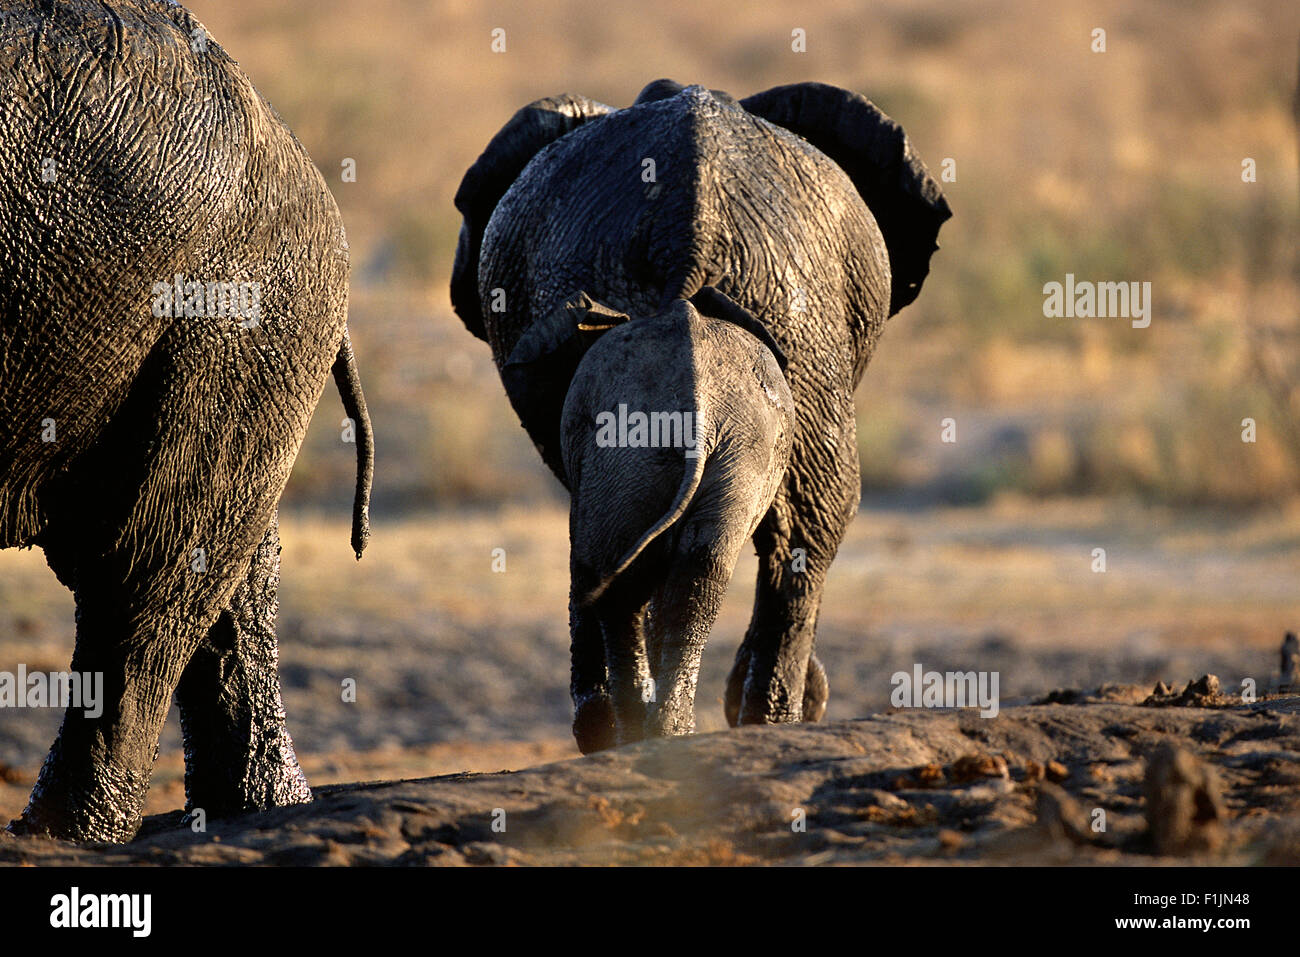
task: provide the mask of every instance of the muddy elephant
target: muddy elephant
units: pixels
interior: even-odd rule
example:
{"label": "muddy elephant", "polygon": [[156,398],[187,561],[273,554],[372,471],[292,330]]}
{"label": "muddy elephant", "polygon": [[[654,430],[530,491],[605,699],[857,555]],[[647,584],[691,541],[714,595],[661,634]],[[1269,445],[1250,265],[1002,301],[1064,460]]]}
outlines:
{"label": "muddy elephant", "polygon": [[175,693],[185,740],[187,806],[212,816],[311,800],[284,723],[275,640],[279,554],[275,514],[280,496],[331,371],[357,435],[358,469],[352,544],[358,556],[366,543],[373,454],[370,426],[346,326],[348,254],[340,213],[306,152],[233,60],[182,7],[164,0],[68,0],[58,3],[0,1],[0,547],[40,547],[58,579],[75,593],[77,629],[72,672],[103,674],[102,714],[71,705],[21,819],[10,830],[84,841],[128,840],[139,824],[162,725]]}
{"label": "muddy elephant", "polygon": [[[815,82],[783,86],[737,101],[725,93],[659,80],[645,88],[632,106],[617,110],[575,94],[539,100],[515,113],[465,175],[455,199],[463,220],[451,284],[452,304],[470,332],[488,342],[498,369],[505,370],[523,337],[577,290],[638,322],[711,284],[758,318],[788,358],[786,376],[797,413],[790,461],[774,499],[753,537],[760,558],[753,616],[728,680],[724,706],[730,724],[790,722],[818,716],[825,708],[826,682],[813,654],[815,625],[826,575],[861,495],[853,396],[886,320],[915,299],[928,272],[940,225],[952,215],[946,201],[899,126],[859,95]],[[512,405],[547,465],[566,483],[559,438],[562,407],[574,366],[571,350],[560,350],[551,366],[536,361],[528,384],[503,376]]]}
{"label": "muddy elephant", "polygon": [[564,403],[560,429],[561,454],[571,494],[571,613],[573,618],[572,683],[575,699],[574,735],[584,754],[644,737],[692,733],[695,725],[694,701],[701,654],[740,554],[770,505],[788,464],[794,428],[794,405],[781,369],[785,357],[766,329],[742,309],[708,286],[695,297],[701,308],[681,299],[660,314],[635,321],[581,295],[534,328],[553,341],[557,331],[579,339],[600,337],[585,348]]}

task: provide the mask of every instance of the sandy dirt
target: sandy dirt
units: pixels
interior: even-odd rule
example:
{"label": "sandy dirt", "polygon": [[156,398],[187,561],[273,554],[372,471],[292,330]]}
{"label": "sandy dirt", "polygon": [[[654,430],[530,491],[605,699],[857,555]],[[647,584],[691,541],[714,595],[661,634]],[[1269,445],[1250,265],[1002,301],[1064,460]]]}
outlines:
{"label": "sandy dirt", "polygon": [[[987,720],[970,711],[904,711],[824,725],[755,728],[640,744],[515,772],[471,774],[321,788],[312,804],[214,823],[198,834],[175,813],[153,817],[130,845],[86,847],[28,838],[0,840],[0,862],[11,864],[280,864],[307,865],[400,864],[728,864],[1001,863],[1126,864],[1181,861],[1211,864],[1300,864],[1300,697],[1277,698],[1245,706],[1218,695],[1194,707],[1124,704],[1146,694],[1141,688],[1112,686],[1079,696],[1081,703],[1018,706]],[[1163,744],[1182,748],[1181,764],[1151,773]]]}
{"label": "sandy dirt", "polygon": [[[868,860],[992,860],[996,836],[1033,824],[1039,785],[1019,778],[1029,762],[1064,761],[1077,799],[1111,802],[1113,835],[1141,816],[1135,796],[1144,753],[1162,735],[1175,734],[1225,768],[1237,841],[1223,855],[1250,855],[1255,826],[1291,813],[1259,787],[1297,784],[1293,716],[1262,718],[1259,711],[1138,707],[1159,680],[1177,686],[1211,672],[1230,695],[1252,680],[1262,697],[1275,681],[1282,630],[1300,623],[1300,514],[1188,514],[1103,502],[1031,503],[1006,500],[984,508],[911,510],[868,505],[854,524],[831,574],[817,647],[830,675],[831,699],[826,726],[722,733],[721,690],[752,601],[753,557],[742,561],[706,652],[697,705],[700,735],[690,741],[637,747],[592,761],[580,761],[569,734],[566,523],[563,507],[443,514],[376,523],[374,544],[360,564],[348,554],[346,520],[285,515],[280,653],[289,726],[319,804],[283,814],[285,847],[341,845],[318,859],[413,860],[714,860],[736,853],[766,860]],[[35,552],[0,552],[0,670],[66,669],[73,642],[72,602]],[[995,671],[1000,674],[1001,717],[974,723],[989,741],[961,735],[956,715],[912,712],[888,715],[892,674],[919,663],[927,670]],[[0,818],[20,813],[61,717],[55,710],[1,710],[0,715]],[[646,822],[664,821],[677,837],[635,826],[625,843],[539,847],[523,823],[510,824],[511,841],[494,840],[487,814],[499,805],[513,822],[558,813],[565,829],[646,808]],[[912,769],[990,751],[1007,752],[1008,775],[987,800],[968,785],[893,790],[886,784]],[[213,825],[208,838],[157,835],[141,845],[177,859],[227,853],[252,860],[281,860],[261,825]],[[166,815],[185,804],[179,736],[174,715],[163,739],[146,813]],[[690,803],[680,779],[647,771],[656,760],[689,768],[728,808],[684,826],[669,808]],[[1137,687],[1121,704],[1028,706],[1058,688],[1095,688],[1107,682]],[[336,839],[385,806],[379,830],[432,827],[443,838],[376,837],[359,845]],[[800,803],[809,810],[807,834],[789,832],[790,813]],[[1107,572],[1091,571],[1094,547],[1107,548]],[[429,779],[430,775],[507,771],[510,775]],[[357,790],[357,780],[417,781]],[[496,547],[506,549],[506,572],[491,571]],[[345,678],[358,682],[354,704],[339,693]],[[476,859],[473,843],[501,845]],[[1135,851],[1090,850],[1101,859]],[[40,853],[6,850],[9,860]]]}

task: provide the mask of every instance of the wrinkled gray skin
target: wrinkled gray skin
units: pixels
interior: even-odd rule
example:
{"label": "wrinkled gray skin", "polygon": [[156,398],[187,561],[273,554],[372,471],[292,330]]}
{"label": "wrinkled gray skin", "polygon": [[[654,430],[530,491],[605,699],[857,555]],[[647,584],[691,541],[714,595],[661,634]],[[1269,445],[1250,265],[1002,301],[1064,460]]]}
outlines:
{"label": "wrinkled gray skin", "polygon": [[[694,699],[701,654],[740,553],[769,507],[788,463],[794,427],[793,401],[773,351],[751,332],[725,318],[704,317],[690,304],[681,300],[657,316],[617,324],[588,349],[573,378],[561,416],[561,453],[571,493],[571,608],[594,632],[590,643],[579,636],[574,645],[575,737],[584,754],[644,737],[691,733],[695,728]],[[651,432],[624,446],[610,444],[621,405],[628,413],[659,414]],[[668,421],[673,414],[681,415],[675,432]]]}
{"label": "wrinkled gray skin", "polygon": [[[489,343],[514,408],[549,467],[566,482],[559,441],[561,406],[584,346],[580,338],[558,342],[538,332],[540,322],[578,290],[639,322],[712,284],[758,318],[789,359],[785,374],[797,413],[790,461],[769,510],[754,535],[760,566],[753,617],[728,681],[724,707],[731,724],[815,720],[824,710],[827,684],[813,654],[815,625],[826,573],[861,496],[853,396],[887,318],[914,300],[928,271],[939,227],[952,213],[898,125],[857,94],[812,82],[779,87],[737,102],[724,93],[660,80],[647,87],[632,106],[619,111],[574,94],[538,101],[516,113],[466,174],[455,201],[464,218],[452,281],[452,302],[469,330]],[[572,622],[575,647],[590,643],[595,629],[580,610]],[[598,692],[598,671],[576,678],[575,697]]]}
{"label": "wrinkled gray skin", "polygon": [[[370,430],[346,328],[348,249],[337,207],[304,150],[234,62],[183,8],[160,0],[56,3],[0,3],[0,547],[40,547],[60,580],[76,594],[77,634],[72,670],[104,673],[105,700],[99,719],[70,707],[22,817],[11,830],[85,841],[125,841],[137,830],[165,715],[176,692],[185,736],[187,806],[213,816],[311,800],[286,729],[276,667],[277,503],[331,369],[357,428],[359,462],[353,545],[359,556],[368,534],[367,507],[372,460]],[[190,280],[261,283],[260,321],[245,328],[246,316],[155,317],[153,285],[178,275]],[[55,442],[42,441],[47,419],[55,424]]]}

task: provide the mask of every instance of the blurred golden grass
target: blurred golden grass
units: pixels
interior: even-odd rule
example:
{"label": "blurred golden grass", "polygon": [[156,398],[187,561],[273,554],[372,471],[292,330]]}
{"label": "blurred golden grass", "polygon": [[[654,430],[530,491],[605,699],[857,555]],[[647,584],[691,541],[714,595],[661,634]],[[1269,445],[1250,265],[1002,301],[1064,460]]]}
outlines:
{"label": "blurred golden grass", "polygon": [[[939,416],[1018,414],[1038,463],[977,452],[962,474],[976,498],[1006,486],[1046,494],[1136,490],[1159,501],[1262,504],[1296,492],[1300,464],[1282,440],[1289,411],[1269,401],[1241,348],[1251,324],[1277,322],[1300,335],[1300,299],[1296,292],[1296,140],[1290,117],[1300,10],[1291,0],[1248,0],[1238,3],[1096,0],[1067,5],[891,0],[868,6],[840,0],[783,10],[773,5],[702,0],[624,6],[577,0],[545,3],[305,0],[234,4],[195,0],[189,5],[283,114],[324,172],[346,217],[354,261],[353,333],[380,438],[379,496],[393,505],[545,499],[556,490],[515,423],[481,345],[470,338],[450,312],[446,288],[460,220],[450,201],[463,171],[515,108],[566,89],[624,106],[647,81],[663,75],[745,94],[780,83],[814,78],[864,92],[900,121],[932,168],[953,157],[958,181],[944,185],[957,215],[944,229],[926,292],[890,326],[861,391],[864,481],[868,489],[908,486],[945,469],[933,424]],[[1145,331],[1116,320],[1056,320],[1042,317],[1042,284],[1070,272],[1081,278],[1153,282],[1154,319]],[[342,501],[349,471],[329,421],[315,427],[289,493],[290,502]],[[1256,447],[1231,445],[1245,416],[1260,423]],[[792,53],[789,34],[796,26],[807,31],[807,53]],[[342,158],[357,159],[357,183],[340,181]],[[490,52],[491,29],[506,29],[507,52]],[[1257,161],[1258,183],[1241,182],[1242,158]],[[1107,52],[1091,52],[1091,30],[1107,30]]]}

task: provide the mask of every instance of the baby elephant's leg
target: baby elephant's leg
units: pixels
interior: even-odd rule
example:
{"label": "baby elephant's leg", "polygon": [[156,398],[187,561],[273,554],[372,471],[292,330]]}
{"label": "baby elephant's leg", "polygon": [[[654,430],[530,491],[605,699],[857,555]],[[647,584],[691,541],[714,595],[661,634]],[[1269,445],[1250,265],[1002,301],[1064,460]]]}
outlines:
{"label": "baby elephant's leg", "polygon": [[687,517],[681,532],[674,559],[657,596],[652,622],[658,658],[656,670],[657,685],[648,723],[651,735],[664,736],[693,733],[695,726],[694,701],[701,658],[712,626],[716,618],[745,538],[745,529],[732,523]]}
{"label": "baby elephant's leg", "polygon": [[590,609],[578,607],[575,600],[571,600],[570,619],[571,641],[571,677],[570,690],[574,708],[573,732],[579,751],[588,754],[615,746],[617,739],[615,712],[608,688],[608,676],[600,621]]}
{"label": "baby elephant's leg", "polygon": [[286,725],[278,669],[278,651],[275,627],[278,608],[279,552],[278,528],[274,518],[232,600],[189,661],[177,691],[185,749],[187,809],[216,817],[311,801],[311,792],[298,762]]}
{"label": "baby elephant's leg", "polygon": [[572,637],[572,671],[571,690],[575,707],[574,733],[580,750],[585,754],[642,739],[645,734],[646,703],[651,695],[643,629],[643,608],[613,592],[592,606],[571,613]]}
{"label": "baby elephant's leg", "polygon": [[613,595],[601,613],[610,682],[610,689],[616,717],[617,743],[621,745],[641,740],[645,737],[646,729],[647,704],[653,693],[647,659],[643,628],[644,605]]}

